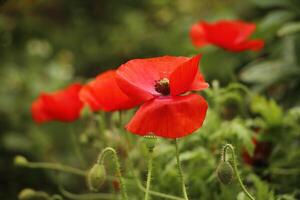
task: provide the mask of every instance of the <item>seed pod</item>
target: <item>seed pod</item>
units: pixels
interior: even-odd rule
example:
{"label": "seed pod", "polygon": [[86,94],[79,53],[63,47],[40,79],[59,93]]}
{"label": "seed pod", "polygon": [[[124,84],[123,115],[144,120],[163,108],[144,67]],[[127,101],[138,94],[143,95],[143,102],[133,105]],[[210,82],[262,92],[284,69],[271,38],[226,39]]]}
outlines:
{"label": "seed pod", "polygon": [[28,161],[24,156],[18,155],[16,157],[15,155],[14,161],[14,165],[17,166],[23,166],[27,164],[28,162]]}
{"label": "seed pod", "polygon": [[222,184],[226,185],[230,184],[233,178],[233,176],[234,172],[231,164],[227,161],[222,161],[219,165],[217,169],[217,175],[219,180]]}
{"label": "seed pod", "polygon": [[153,151],[153,150],[155,146],[157,141],[157,137],[153,135],[146,135],[148,136],[144,136],[144,141],[146,145],[149,150],[149,151]]}
{"label": "seed pod", "polygon": [[106,171],[104,165],[96,163],[89,171],[87,177],[87,182],[88,188],[92,191],[98,191],[103,184],[106,178]]}

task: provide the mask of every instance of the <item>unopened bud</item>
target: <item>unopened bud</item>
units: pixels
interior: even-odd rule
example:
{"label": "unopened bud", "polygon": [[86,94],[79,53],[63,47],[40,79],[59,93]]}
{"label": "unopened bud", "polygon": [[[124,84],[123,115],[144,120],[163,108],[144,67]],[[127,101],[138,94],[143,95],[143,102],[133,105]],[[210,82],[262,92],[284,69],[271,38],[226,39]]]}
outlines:
{"label": "unopened bud", "polygon": [[153,151],[153,150],[155,146],[157,141],[157,137],[153,135],[146,135],[148,136],[144,136],[144,140],[146,145],[149,150],[149,151]]}
{"label": "unopened bud", "polygon": [[79,138],[79,142],[82,144],[87,144],[89,139],[88,140],[88,136],[84,133],[82,134],[81,134]]}
{"label": "unopened bud", "polygon": [[28,200],[32,199],[35,195],[35,191],[29,188],[25,188],[27,189],[24,189],[19,193],[18,198],[20,200]]}
{"label": "unopened bud", "polygon": [[18,155],[14,158],[14,165],[17,166],[25,166],[28,162],[28,161],[24,156]]}
{"label": "unopened bud", "polygon": [[18,197],[19,200],[47,200],[49,199],[49,195],[47,193],[40,191],[36,191],[32,189],[28,188],[23,189],[19,194]]}
{"label": "unopened bud", "polygon": [[87,177],[87,183],[90,190],[94,191],[98,191],[103,184],[106,178],[106,171],[104,165],[96,163],[89,171]]}
{"label": "unopened bud", "polygon": [[217,175],[219,180],[222,184],[226,185],[230,184],[233,178],[233,176],[234,172],[231,164],[227,161],[222,161],[219,165],[217,169]]}

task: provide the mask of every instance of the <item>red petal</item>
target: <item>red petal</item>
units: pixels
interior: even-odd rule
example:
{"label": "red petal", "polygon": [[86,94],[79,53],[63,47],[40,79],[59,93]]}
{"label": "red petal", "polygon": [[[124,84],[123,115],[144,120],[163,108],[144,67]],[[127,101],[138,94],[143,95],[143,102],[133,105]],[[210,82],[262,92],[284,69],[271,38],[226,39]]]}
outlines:
{"label": "red petal", "polygon": [[85,103],[87,103],[93,111],[103,110],[106,111],[112,111],[128,109],[132,108],[139,104],[139,102],[130,99],[127,95],[122,92],[117,83],[115,78],[116,74],[116,70],[110,70],[97,76],[95,80],[92,81],[86,85],[82,88],[79,95],[81,100]]}
{"label": "red petal", "polygon": [[201,127],[206,115],[207,108],[208,106],[206,102],[201,96],[195,94],[191,94],[187,96],[182,96],[163,98],[155,98],[141,106],[127,126],[128,131],[142,136],[147,134],[154,133],[155,135],[167,138],[177,138],[185,136],[190,134],[196,130]]}
{"label": "red petal", "polygon": [[233,50],[238,52],[239,51],[248,50],[257,51],[261,50],[264,46],[264,41],[262,40],[250,40],[248,41],[247,41],[236,46],[237,47]]}
{"label": "red petal", "polygon": [[164,56],[162,57],[142,59],[138,59],[132,60],[122,65],[117,71],[117,81],[120,88],[129,96],[135,99],[142,101],[146,101],[160,95],[155,89],[155,81],[159,80],[163,78],[169,78],[170,74],[180,65],[191,58],[185,57],[180,57]]}
{"label": "red petal", "polygon": [[190,32],[190,37],[194,46],[199,47],[201,47],[207,45],[209,43],[206,39],[206,35],[205,30],[204,30],[202,25],[201,22],[199,23],[197,23],[192,26]]}
{"label": "red petal", "polygon": [[[192,89],[200,89],[198,88],[204,89],[203,87],[207,86],[206,85],[204,81],[199,79],[201,75],[199,75],[198,71],[198,67],[201,56],[199,55],[194,57],[183,63],[174,70],[170,76],[169,81],[170,79],[170,91],[172,96],[175,96],[186,92],[191,90]],[[195,79],[197,75],[197,80],[195,80]]]}
{"label": "red petal", "polygon": [[205,89],[209,87],[209,85],[206,81],[205,83],[205,80],[203,76],[199,71],[196,75],[196,76],[190,88],[191,91],[199,91]]}
{"label": "red petal", "polygon": [[45,107],[41,98],[38,98],[32,103],[31,110],[33,120],[37,123],[43,123],[52,120],[51,116],[49,116],[45,110]]}
{"label": "red petal", "polygon": [[44,93],[40,95],[38,99],[33,103],[32,108],[32,114],[35,121],[40,122],[44,122],[52,120],[56,120],[64,122],[68,122],[76,120],[80,115],[81,108],[83,107],[83,103],[79,99],[78,95],[81,88],[80,84],[75,83],[71,85],[67,88],[63,90],[48,94]]}
{"label": "red petal", "polygon": [[[215,23],[210,24],[205,22],[200,22],[192,26],[191,31],[191,35],[193,42],[195,46],[202,46],[208,43],[213,44],[226,49],[233,51],[256,50],[261,49],[257,47],[250,46],[244,45],[242,49],[239,45],[251,41],[247,38],[249,38],[251,34],[255,31],[256,25],[252,23],[249,23],[237,20],[223,20]],[[201,41],[205,41],[204,43]]]}

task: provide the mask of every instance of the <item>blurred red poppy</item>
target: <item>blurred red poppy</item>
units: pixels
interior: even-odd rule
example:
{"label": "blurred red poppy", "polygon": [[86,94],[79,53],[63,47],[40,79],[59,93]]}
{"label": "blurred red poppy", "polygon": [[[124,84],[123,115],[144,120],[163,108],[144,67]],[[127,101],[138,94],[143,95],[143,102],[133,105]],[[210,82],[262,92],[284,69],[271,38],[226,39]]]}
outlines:
{"label": "blurred red poppy", "polygon": [[97,76],[95,80],[91,81],[82,88],[79,95],[81,100],[85,103],[89,105],[89,106],[93,111],[97,111],[101,110],[106,111],[113,111],[129,109],[135,107],[140,103],[138,101],[130,99],[127,95],[122,92],[117,83],[115,78],[116,72],[115,70],[109,70]]}
{"label": "blurred red poppy", "polygon": [[264,41],[260,39],[251,40],[249,38],[256,29],[256,25],[253,23],[249,23],[237,20],[223,20],[213,23],[209,23],[202,21],[195,24],[191,27],[190,34],[191,39],[193,43],[196,47],[200,47],[205,46],[210,44],[215,45],[220,47],[234,52],[238,52],[247,50],[258,51],[264,47]]}
{"label": "blurred red poppy", "polygon": [[117,81],[121,89],[131,98],[145,103],[139,109],[126,127],[132,133],[144,136],[153,133],[159,136],[169,138],[179,138],[190,134],[202,126],[208,106],[205,100],[200,96],[196,94],[190,94],[189,91],[196,91],[206,89],[208,85],[199,71],[198,66],[200,60],[200,56],[196,56],[191,58],[185,57],[179,57],[166,56],[154,58],[132,60],[122,65],[117,71]]}
{"label": "blurred red poppy", "polygon": [[244,148],[242,154],[244,162],[249,165],[256,167],[265,167],[268,165],[268,161],[272,150],[272,145],[270,142],[264,141],[266,142],[257,141],[257,139],[253,138],[252,141],[255,146],[255,148],[252,156]]}
{"label": "blurred red poppy", "polygon": [[79,100],[79,92],[81,88],[81,84],[75,83],[62,90],[51,93],[41,93],[39,97],[32,103],[31,109],[33,120],[38,123],[43,123],[49,121],[56,120],[54,121],[70,122],[75,120],[80,117],[80,112],[84,104]]}

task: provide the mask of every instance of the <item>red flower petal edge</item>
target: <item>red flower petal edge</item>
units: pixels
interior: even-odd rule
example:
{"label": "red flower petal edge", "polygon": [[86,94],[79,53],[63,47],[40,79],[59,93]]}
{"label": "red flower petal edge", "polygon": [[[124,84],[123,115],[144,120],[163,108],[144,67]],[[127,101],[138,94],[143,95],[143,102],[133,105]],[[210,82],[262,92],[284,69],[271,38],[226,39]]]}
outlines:
{"label": "red flower petal edge", "polygon": [[196,94],[191,94],[186,96],[166,97],[156,98],[149,101],[142,105],[126,127],[129,132],[143,136],[152,133],[156,134],[155,135],[167,138],[178,138],[186,136],[192,133],[196,130],[201,127],[205,118],[208,106],[205,100],[200,96]]}
{"label": "red flower petal edge", "polygon": [[170,81],[170,91],[172,96],[175,96],[186,92],[190,90],[192,84],[198,72],[198,67],[201,56],[199,55],[194,57],[193,57],[187,61],[178,66],[170,75],[169,79]]}
{"label": "red flower petal edge", "polygon": [[238,52],[247,50],[258,51],[264,47],[264,41],[260,39],[253,40],[249,39],[249,38],[256,28],[256,25],[253,23],[249,23],[238,20],[221,20],[214,23],[209,23],[202,21],[195,24],[191,27],[190,34],[191,39],[193,44],[197,47],[201,47],[210,44],[215,45],[220,47],[231,51]]}
{"label": "red flower petal edge", "polygon": [[62,90],[56,92],[50,93],[43,93],[32,103],[31,110],[33,120],[37,123],[42,123],[53,120],[65,122],[70,122],[75,120],[80,117],[80,112],[83,106],[83,104],[79,99],[78,95],[81,88],[81,84],[75,83]]}
{"label": "red flower petal edge", "polygon": [[117,72],[114,70],[109,70],[97,76],[96,79],[85,85],[81,90],[79,95],[81,100],[85,103],[89,105],[89,106],[93,111],[97,111],[101,110],[106,111],[113,111],[129,109],[136,106],[140,103],[131,99],[125,94],[121,90],[117,84],[115,77]]}

